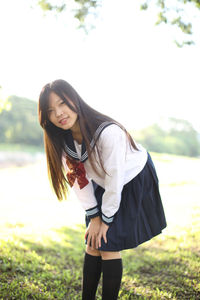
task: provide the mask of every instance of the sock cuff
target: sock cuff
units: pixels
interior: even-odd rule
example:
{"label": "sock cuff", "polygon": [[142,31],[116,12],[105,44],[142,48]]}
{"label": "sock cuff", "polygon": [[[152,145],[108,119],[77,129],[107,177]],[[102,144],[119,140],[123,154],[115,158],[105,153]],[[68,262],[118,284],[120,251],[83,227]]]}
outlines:
{"label": "sock cuff", "polygon": [[104,266],[104,268],[112,268],[116,266],[116,267],[118,266],[122,266],[122,258],[118,258],[120,259],[112,259],[106,260],[102,260],[102,266]]}
{"label": "sock cuff", "polygon": [[116,261],[122,261],[122,258],[118,258],[116,259],[105,259],[103,260],[102,258],[102,262],[108,262],[108,264],[113,262]]}
{"label": "sock cuff", "polygon": [[89,255],[86,251],[85,254],[85,259],[89,260],[98,261],[98,260],[101,261],[101,256],[94,256],[90,254]]}

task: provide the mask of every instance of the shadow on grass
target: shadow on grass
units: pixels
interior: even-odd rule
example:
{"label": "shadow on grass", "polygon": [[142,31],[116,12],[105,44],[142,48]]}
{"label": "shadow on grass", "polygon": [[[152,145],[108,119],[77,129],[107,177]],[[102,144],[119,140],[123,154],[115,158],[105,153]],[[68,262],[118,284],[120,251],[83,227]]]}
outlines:
{"label": "shadow on grass", "polygon": [[[81,294],[82,266],[85,248],[84,241],[84,234],[85,230],[84,226],[80,226],[76,229],[65,227],[58,229],[54,229],[52,236],[47,236],[37,242],[35,238],[23,238],[20,236],[14,236],[9,242],[1,241],[0,256],[0,299],[62,299],[81,300]],[[124,274],[119,299],[199,299],[200,295],[199,280],[200,258],[198,252],[188,244],[182,247],[180,241],[173,237],[162,240],[158,237],[134,249],[124,251],[123,256]],[[98,291],[97,299],[101,299],[101,285]]]}
{"label": "shadow on grass", "polygon": [[66,227],[54,230],[55,235],[51,238],[47,237],[38,242],[30,238],[22,238],[19,236],[15,236],[12,241],[2,242],[0,253],[0,299],[81,299],[81,288],[82,270],[83,256],[85,248],[84,243],[84,229],[81,225],[77,230]]}
{"label": "shadow on grass", "polygon": [[[179,244],[178,239],[174,239],[174,237],[169,237],[164,241],[159,240],[159,237],[158,237],[134,249],[125,251],[123,254],[124,272],[124,288],[122,289],[121,296],[128,294],[131,289],[133,295],[126,299],[138,299],[136,295],[142,299],[200,299],[200,272],[199,274],[200,266],[200,256],[197,248],[192,248],[188,245],[182,246]],[[173,247],[171,247],[171,243],[173,240]]]}

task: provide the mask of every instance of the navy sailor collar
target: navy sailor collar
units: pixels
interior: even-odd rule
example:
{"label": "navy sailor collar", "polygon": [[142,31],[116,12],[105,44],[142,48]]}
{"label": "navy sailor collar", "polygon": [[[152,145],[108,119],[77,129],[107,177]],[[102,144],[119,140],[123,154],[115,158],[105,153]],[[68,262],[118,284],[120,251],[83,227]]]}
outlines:
{"label": "navy sailor collar", "polygon": [[[74,159],[79,161],[84,162],[88,159],[88,155],[84,141],[82,142],[81,153],[81,158],[79,159],[74,142],[73,136],[72,135],[71,130],[67,130],[67,135],[66,133],[65,140],[64,149],[69,156]],[[91,148],[93,148],[95,144],[95,142],[98,138],[102,131],[108,126],[116,123],[112,121],[106,121],[101,124],[100,124],[96,130],[94,135],[90,143]]]}

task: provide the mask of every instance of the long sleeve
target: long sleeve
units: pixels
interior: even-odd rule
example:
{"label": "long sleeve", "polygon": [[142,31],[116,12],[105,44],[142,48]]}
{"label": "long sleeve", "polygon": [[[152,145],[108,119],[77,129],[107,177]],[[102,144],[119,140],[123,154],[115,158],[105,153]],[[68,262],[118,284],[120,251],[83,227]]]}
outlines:
{"label": "long sleeve", "polygon": [[83,188],[81,190],[76,179],[76,181],[75,182],[72,188],[79,200],[82,206],[85,211],[88,218],[93,218],[99,215],[100,215],[99,209],[97,203],[97,201],[94,194],[94,190],[92,182],[90,179],[88,179],[89,183]]}
{"label": "long sleeve", "polygon": [[121,195],[124,183],[125,169],[125,163],[127,144],[127,138],[125,132],[119,127],[115,125],[111,125],[113,126],[109,126],[109,134],[105,134],[102,132],[100,141],[100,145],[102,156],[103,164],[106,172],[105,179],[105,191],[103,195],[102,202],[102,208],[101,206],[102,214],[102,219],[106,224],[110,224],[113,222],[115,213],[118,211],[120,205],[121,199]]}
{"label": "long sleeve", "polygon": [[[95,198],[93,185],[91,179],[86,176],[87,180],[88,180],[88,184],[82,188],[81,189],[78,183],[76,178],[72,188],[75,193],[81,204],[81,205],[85,211],[88,218],[92,218],[96,216],[100,215],[99,209],[98,207],[96,198]],[[62,159],[63,165],[64,168],[66,173],[70,171],[66,163],[66,159],[64,154]]]}
{"label": "long sleeve", "polygon": [[[109,225],[113,222],[116,214],[120,206],[122,192],[124,185],[134,178],[143,169],[147,159],[147,152],[142,146],[137,145],[139,151],[132,148],[124,131],[116,124],[109,124],[109,126],[104,127],[100,134],[98,128],[97,131],[99,134],[97,142],[98,151],[94,146],[96,160],[93,161],[96,165],[97,173],[92,167],[91,163],[88,158],[83,162],[87,178],[89,182],[84,188],[80,189],[76,180],[73,189],[86,212],[87,216],[91,218],[97,215],[101,215],[103,222]],[[96,199],[96,192],[94,191],[93,182],[104,189],[104,192],[102,196],[101,208]],[[75,146],[74,153],[77,152],[77,158],[81,159],[84,156],[81,151],[81,146],[75,142]],[[102,162],[104,168],[100,167]],[[100,154],[101,159],[97,156]]]}

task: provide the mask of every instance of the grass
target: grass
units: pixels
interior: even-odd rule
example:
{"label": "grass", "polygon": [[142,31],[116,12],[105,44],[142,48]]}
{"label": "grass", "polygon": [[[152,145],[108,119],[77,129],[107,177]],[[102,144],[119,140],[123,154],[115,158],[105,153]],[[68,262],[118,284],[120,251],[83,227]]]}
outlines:
{"label": "grass", "polygon": [[49,239],[46,236],[42,241],[36,242],[32,237],[21,238],[15,235],[12,241],[2,241],[1,246],[1,272],[2,270],[0,289],[1,290],[0,294],[3,299],[80,299],[81,281],[81,274],[82,254],[84,250],[81,241],[81,230],[77,231],[69,228],[61,228],[54,233],[63,241]]}
{"label": "grass", "polygon": [[[0,299],[49,299],[64,299],[77,300],[81,299],[82,266],[84,251],[84,214],[73,194],[67,202],[58,202],[49,188],[46,175],[45,162],[21,168],[12,168],[0,170],[0,179],[1,183],[0,198]],[[200,214],[200,190],[199,179],[196,175],[200,166],[199,160],[179,157],[152,154],[159,174],[161,192],[168,222],[168,226],[162,234],[134,249],[122,251],[124,270],[119,299],[125,300],[130,299],[200,299],[200,228],[199,224]],[[101,282],[96,299],[101,300]],[[183,172],[186,167],[187,172]]]}

